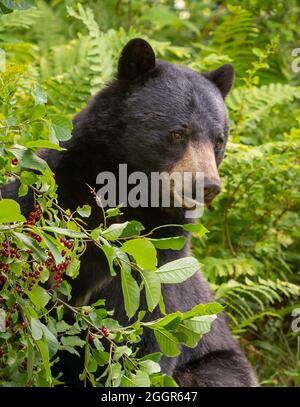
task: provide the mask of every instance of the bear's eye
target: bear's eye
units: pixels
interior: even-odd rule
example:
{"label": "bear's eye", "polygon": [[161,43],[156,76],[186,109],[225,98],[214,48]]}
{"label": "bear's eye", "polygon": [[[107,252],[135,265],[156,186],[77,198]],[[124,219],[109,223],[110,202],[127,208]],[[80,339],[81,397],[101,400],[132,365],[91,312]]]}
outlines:
{"label": "bear's eye", "polygon": [[170,133],[172,138],[172,141],[177,142],[183,141],[185,139],[186,135],[185,131],[183,130],[176,130],[178,131],[173,131]]}
{"label": "bear's eye", "polygon": [[216,139],[215,144],[215,148],[216,150],[220,150],[223,146],[224,142],[224,138],[223,134],[219,134]]}

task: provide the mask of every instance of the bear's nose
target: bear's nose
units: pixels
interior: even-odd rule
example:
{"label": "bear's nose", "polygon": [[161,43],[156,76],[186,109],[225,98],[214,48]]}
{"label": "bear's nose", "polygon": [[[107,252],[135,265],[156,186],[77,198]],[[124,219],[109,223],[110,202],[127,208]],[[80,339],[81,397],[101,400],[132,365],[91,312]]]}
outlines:
{"label": "bear's nose", "polygon": [[205,204],[209,204],[221,190],[220,183],[218,180],[211,180],[205,179],[204,182],[204,200]]}

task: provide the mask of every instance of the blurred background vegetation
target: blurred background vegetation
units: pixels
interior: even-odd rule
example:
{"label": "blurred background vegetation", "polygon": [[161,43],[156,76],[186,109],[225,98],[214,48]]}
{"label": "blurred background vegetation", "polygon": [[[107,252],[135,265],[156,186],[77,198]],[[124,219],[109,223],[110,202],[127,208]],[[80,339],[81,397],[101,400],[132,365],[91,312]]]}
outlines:
{"label": "blurred background vegetation", "polygon": [[296,0],[285,1],[265,0],[226,1],[206,0],[105,0],[73,2],[68,0],[36,1],[26,0],[17,2],[0,0],[0,47],[5,54],[8,74],[6,89],[13,85],[19,73],[27,71],[21,82],[22,90],[32,91],[32,84],[38,82],[47,93],[51,111],[70,118],[85,105],[86,101],[113,76],[120,50],[131,37],[139,36],[149,40],[159,57],[178,64],[186,65],[197,71],[208,71],[228,62],[233,63],[236,71],[236,87],[227,99],[232,126],[226,157],[221,167],[222,192],[200,221],[211,231],[202,238],[195,238],[193,245],[194,253],[203,265],[203,270],[216,292],[217,298],[226,308],[234,334],[238,337],[257,373],[261,384],[269,386],[300,386],[300,337],[291,328],[293,309],[299,307],[300,230],[299,225],[300,193],[300,98],[299,73],[293,73],[291,67],[293,61],[292,50],[300,46],[300,2]]}

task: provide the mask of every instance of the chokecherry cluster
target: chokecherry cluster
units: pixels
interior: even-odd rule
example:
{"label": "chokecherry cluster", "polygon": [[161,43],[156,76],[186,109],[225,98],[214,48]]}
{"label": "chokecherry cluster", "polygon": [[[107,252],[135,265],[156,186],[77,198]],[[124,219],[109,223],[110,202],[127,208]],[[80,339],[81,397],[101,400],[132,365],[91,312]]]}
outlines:
{"label": "chokecherry cluster", "polygon": [[[42,217],[42,213],[39,205],[35,205],[34,210],[29,213],[28,219],[26,222],[24,226],[32,226],[36,224],[41,218]],[[42,239],[39,235],[33,232],[30,232],[31,237],[35,240],[40,243]]]}
{"label": "chokecherry cluster", "polygon": [[101,330],[102,334],[106,337],[110,336],[108,335],[110,334],[108,329],[103,325],[100,330]]}
{"label": "chokecherry cluster", "polygon": [[[100,329],[101,332],[104,337],[108,337],[110,334],[109,330],[103,325],[102,326]],[[92,342],[95,338],[96,337],[92,334],[89,334],[88,339],[89,342]]]}
{"label": "chokecherry cluster", "polygon": [[[54,277],[53,277],[56,283],[55,286],[56,288],[60,288],[62,284],[63,280],[63,274],[70,264],[71,258],[69,255],[65,257],[64,261],[57,265],[53,264],[54,260],[52,255],[51,253],[49,257],[49,254],[48,257],[46,261],[47,264],[52,264],[51,268],[50,269],[53,274],[54,272]],[[60,254],[64,257],[66,255],[66,251],[64,249]]]}
{"label": "chokecherry cluster", "polygon": [[61,238],[61,240],[60,240],[66,248],[71,249],[73,246],[72,242],[70,242],[66,239],[65,238]]}
{"label": "chokecherry cluster", "polygon": [[13,244],[6,241],[5,241],[3,242],[2,243],[2,248],[0,252],[3,257],[11,258],[15,258],[19,259],[21,256],[17,249],[15,248]]}

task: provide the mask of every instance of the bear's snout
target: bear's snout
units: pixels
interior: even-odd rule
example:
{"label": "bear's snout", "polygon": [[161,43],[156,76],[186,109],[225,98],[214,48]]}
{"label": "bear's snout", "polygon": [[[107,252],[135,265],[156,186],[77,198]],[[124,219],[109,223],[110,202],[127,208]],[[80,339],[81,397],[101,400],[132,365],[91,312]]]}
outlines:
{"label": "bear's snout", "polygon": [[204,200],[205,204],[208,204],[212,202],[216,195],[220,193],[221,189],[220,181],[219,180],[215,180],[205,179],[204,182]]}

